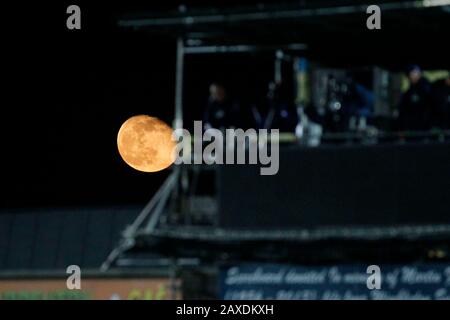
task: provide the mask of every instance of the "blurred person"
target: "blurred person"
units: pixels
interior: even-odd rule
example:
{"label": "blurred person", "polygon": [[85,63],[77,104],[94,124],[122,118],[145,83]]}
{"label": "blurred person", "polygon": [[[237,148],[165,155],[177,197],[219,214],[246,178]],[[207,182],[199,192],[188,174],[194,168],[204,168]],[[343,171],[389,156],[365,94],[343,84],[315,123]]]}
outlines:
{"label": "blurred person", "polygon": [[409,88],[402,96],[399,105],[399,130],[427,130],[430,128],[431,100],[431,87],[429,82],[423,75],[421,68],[415,64],[407,68],[407,74],[409,82]]}
{"label": "blurred person", "polygon": [[239,128],[246,127],[245,121],[246,117],[243,116],[240,106],[237,102],[231,100],[228,95],[227,91],[223,84],[214,81],[209,87],[209,95],[207,105],[203,115],[204,129],[214,128],[221,130],[229,128]]}
{"label": "blurred person", "polygon": [[341,85],[343,93],[342,100],[342,108],[348,120],[348,130],[365,130],[366,128],[367,119],[371,118],[373,114],[374,104],[374,95],[372,91],[365,86],[359,83],[349,76],[348,75]]}
{"label": "blurred person", "polygon": [[349,87],[348,102],[348,112],[354,116],[368,118],[372,116],[374,107],[374,103],[375,99],[372,91],[363,85],[357,82],[350,78],[347,81]]}
{"label": "blurred person", "polygon": [[276,83],[271,81],[268,86],[267,101],[268,112],[264,122],[264,128],[269,129],[278,129],[282,132],[295,132],[298,121],[298,115],[291,96],[285,85],[281,82]]}
{"label": "blurred person", "polygon": [[432,84],[431,95],[432,95],[433,105],[432,122],[433,126],[436,126],[443,129],[450,129],[450,71],[446,78],[437,81]]}

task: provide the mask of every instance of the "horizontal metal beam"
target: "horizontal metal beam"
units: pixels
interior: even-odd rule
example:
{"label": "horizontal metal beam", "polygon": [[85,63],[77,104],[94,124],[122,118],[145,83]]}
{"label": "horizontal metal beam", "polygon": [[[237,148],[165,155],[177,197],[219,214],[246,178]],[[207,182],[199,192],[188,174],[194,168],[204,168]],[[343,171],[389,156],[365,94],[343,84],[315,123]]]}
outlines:
{"label": "horizontal metal beam", "polygon": [[[143,27],[176,27],[211,24],[270,21],[278,20],[295,19],[311,17],[320,17],[347,14],[366,13],[367,7],[373,3],[366,3],[368,4],[339,6],[320,8],[277,9],[253,11],[237,13],[211,14],[198,12],[198,14],[170,16],[158,16],[142,18],[129,18],[119,20],[119,26],[140,28]],[[383,12],[389,11],[435,7],[450,5],[450,0],[424,0],[422,1],[394,2],[390,3],[380,3],[379,5]]]}
{"label": "horizontal metal beam", "polygon": [[276,46],[268,46],[246,45],[231,45],[209,46],[200,46],[184,47],[184,54],[201,54],[224,53],[237,53],[254,52],[270,50],[303,50],[307,49],[307,45],[303,44],[288,44],[290,45]]}
{"label": "horizontal metal beam", "polygon": [[301,229],[272,230],[256,229],[235,229],[204,227],[185,227],[183,226],[157,230],[145,234],[141,233],[139,236],[141,240],[150,239],[158,239],[186,241],[188,240],[201,241],[205,241],[211,245],[215,243],[229,243],[234,242],[238,243],[260,241],[266,242],[275,241],[310,242],[316,241],[333,240],[374,240],[401,239],[406,241],[410,241],[420,239],[450,239],[450,225],[446,224],[426,224],[422,225],[411,225],[389,226],[365,227],[358,226],[350,227],[324,227],[309,229],[305,228]]}

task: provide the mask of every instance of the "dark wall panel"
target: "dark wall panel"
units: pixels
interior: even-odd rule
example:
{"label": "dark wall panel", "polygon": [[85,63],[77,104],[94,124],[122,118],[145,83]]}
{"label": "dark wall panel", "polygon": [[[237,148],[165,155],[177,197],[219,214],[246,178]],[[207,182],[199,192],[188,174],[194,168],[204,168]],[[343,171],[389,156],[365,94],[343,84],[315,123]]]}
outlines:
{"label": "dark wall panel", "polygon": [[11,214],[0,214],[0,269],[5,267],[6,265],[6,261],[8,256],[8,252],[10,241],[11,229],[14,216]]}
{"label": "dark wall panel", "polygon": [[220,203],[220,222],[223,227],[244,228],[289,228],[327,226],[422,224],[433,223],[450,223],[449,201],[450,187],[450,144],[418,144],[416,145],[385,145],[373,146],[323,147],[311,149],[288,147],[280,149],[280,166],[278,174],[271,176],[260,176],[258,165],[225,165],[219,167]]}
{"label": "dark wall panel", "polygon": [[37,219],[36,241],[35,245],[33,262],[32,267],[42,269],[51,269],[55,267],[58,257],[59,250],[65,250],[61,247],[62,225],[64,221],[64,215],[56,211],[52,211],[50,212],[42,212],[36,213]]}
{"label": "dark wall panel", "polygon": [[35,243],[36,217],[33,215],[24,213],[15,214],[12,224],[11,235],[8,256],[5,267],[9,269],[26,269],[31,267],[31,263],[33,258]]}

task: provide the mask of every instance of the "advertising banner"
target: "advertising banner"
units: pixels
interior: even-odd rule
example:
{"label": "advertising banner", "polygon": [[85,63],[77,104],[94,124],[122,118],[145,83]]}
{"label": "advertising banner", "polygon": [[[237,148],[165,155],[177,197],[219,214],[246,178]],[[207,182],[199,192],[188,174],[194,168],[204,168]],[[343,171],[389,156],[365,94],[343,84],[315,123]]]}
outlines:
{"label": "advertising banner", "polygon": [[433,300],[450,300],[450,263],[441,264],[385,265],[375,266],[353,265],[303,266],[272,264],[247,264],[231,266],[222,268],[220,274],[220,298],[233,300],[252,299],[313,300]]}
{"label": "advertising banner", "polygon": [[179,286],[177,280],[175,283],[168,278],[141,278],[119,279],[95,279],[91,278],[87,279],[82,279],[80,289],[68,290],[65,278],[60,279],[31,279],[9,280],[0,279],[0,300],[23,299],[41,300],[42,299],[60,299],[64,300],[69,299],[106,300],[156,300],[177,299],[181,299],[181,294],[174,290]]}

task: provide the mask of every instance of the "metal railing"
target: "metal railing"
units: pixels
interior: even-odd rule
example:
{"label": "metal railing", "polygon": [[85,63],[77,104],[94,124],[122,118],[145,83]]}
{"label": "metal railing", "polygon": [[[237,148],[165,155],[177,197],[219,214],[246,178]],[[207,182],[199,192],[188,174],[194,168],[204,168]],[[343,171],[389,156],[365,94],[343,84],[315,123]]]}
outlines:
{"label": "metal railing", "polygon": [[[180,168],[176,167],[174,169],[161,186],[156,193],[147,204],[131,225],[127,227],[123,233],[123,237],[118,246],[112,250],[103,264],[100,269],[103,272],[107,271],[118,257],[125,251],[133,247],[135,243],[135,237],[138,230],[144,228],[147,232],[151,232],[155,230],[163,212],[163,210],[171,193],[175,188],[180,172]],[[144,225],[147,220],[147,225]]]}

